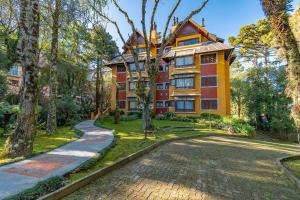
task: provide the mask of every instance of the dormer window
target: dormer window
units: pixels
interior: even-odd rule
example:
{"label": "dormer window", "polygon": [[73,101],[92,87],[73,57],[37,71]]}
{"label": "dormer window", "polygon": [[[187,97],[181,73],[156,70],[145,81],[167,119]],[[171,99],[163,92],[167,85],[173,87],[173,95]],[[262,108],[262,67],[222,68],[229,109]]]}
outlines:
{"label": "dormer window", "polygon": [[199,38],[194,38],[192,39],[180,41],[178,42],[177,46],[184,46],[198,44],[199,42]]}
{"label": "dormer window", "polygon": [[134,48],[134,51],[137,53],[141,53],[146,52],[146,49],[144,48]]}

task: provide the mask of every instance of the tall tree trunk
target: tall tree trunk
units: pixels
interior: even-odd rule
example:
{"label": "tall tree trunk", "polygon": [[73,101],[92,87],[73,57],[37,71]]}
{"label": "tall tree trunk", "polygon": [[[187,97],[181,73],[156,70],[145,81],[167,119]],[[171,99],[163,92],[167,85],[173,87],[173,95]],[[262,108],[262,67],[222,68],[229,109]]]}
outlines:
{"label": "tall tree trunk", "polygon": [[34,136],[36,131],[35,125],[36,119],[37,90],[38,73],[38,69],[37,65],[38,61],[38,47],[39,29],[40,15],[39,4],[39,0],[20,0],[20,42],[17,50],[19,54],[20,58],[20,62],[24,72],[22,80],[22,84],[23,84],[20,95],[20,112],[18,116],[16,128],[11,137],[8,139],[6,147],[6,156],[11,157],[26,156],[32,154]]}
{"label": "tall tree trunk", "polygon": [[287,9],[289,2],[286,0],[275,1],[273,0],[261,0],[262,5],[263,9],[269,20],[276,37],[282,48],[285,50],[288,64],[287,73],[288,71],[288,78],[287,93],[293,100],[292,116],[294,119],[299,130],[300,128],[300,53],[298,45],[294,35],[289,24],[289,17],[287,13]]}
{"label": "tall tree trunk", "polygon": [[150,90],[148,94],[146,96],[143,102],[143,128],[145,135],[145,140],[147,137],[147,132],[150,131],[148,132],[154,131],[155,128],[152,122],[151,114],[152,112],[151,104],[153,103],[154,94],[156,86],[155,79],[156,79],[155,70],[153,67],[150,67],[149,73],[152,74],[149,76],[150,80],[150,85],[149,83]]}
{"label": "tall tree trunk", "polygon": [[49,72],[49,102],[48,107],[47,124],[46,128],[47,132],[51,134],[55,132],[57,127],[56,105],[57,87],[57,67],[58,47],[58,38],[59,24],[59,20],[61,5],[61,0],[55,0],[55,10],[53,14],[52,36],[51,49],[51,64]]}
{"label": "tall tree trunk", "polygon": [[104,110],[104,84],[103,69],[103,56],[101,56],[100,72],[100,80],[101,84],[100,95],[100,113],[102,114]]}
{"label": "tall tree trunk", "polygon": [[99,55],[97,55],[96,62],[96,81],[95,102],[96,106],[95,109],[95,113],[98,113],[100,109],[100,60]]}

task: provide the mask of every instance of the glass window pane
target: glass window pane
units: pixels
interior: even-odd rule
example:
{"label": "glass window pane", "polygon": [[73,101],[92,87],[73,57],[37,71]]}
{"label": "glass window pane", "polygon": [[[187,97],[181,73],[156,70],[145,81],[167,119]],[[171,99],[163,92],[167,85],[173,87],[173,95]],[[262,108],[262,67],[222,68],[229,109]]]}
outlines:
{"label": "glass window pane", "polygon": [[217,77],[215,76],[211,77],[201,77],[201,86],[207,87],[210,86],[217,86]]}
{"label": "glass window pane", "polygon": [[131,63],[130,66],[130,71],[136,71],[136,67],[134,63]]}
{"label": "glass window pane", "polygon": [[205,55],[201,55],[201,64],[203,64],[216,63],[216,54],[209,54]]}

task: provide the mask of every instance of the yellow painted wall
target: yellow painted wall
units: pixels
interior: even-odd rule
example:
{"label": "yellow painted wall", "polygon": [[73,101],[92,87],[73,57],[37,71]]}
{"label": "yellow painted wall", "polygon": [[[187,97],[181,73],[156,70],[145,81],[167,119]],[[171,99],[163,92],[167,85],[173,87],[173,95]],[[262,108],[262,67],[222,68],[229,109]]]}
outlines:
{"label": "yellow painted wall", "polygon": [[217,65],[218,85],[217,91],[218,95],[218,110],[216,113],[223,115],[226,115],[226,90],[225,92],[226,87],[225,80],[226,82],[225,73],[225,61],[224,52],[222,51],[220,52],[218,52],[217,57],[218,64]]}

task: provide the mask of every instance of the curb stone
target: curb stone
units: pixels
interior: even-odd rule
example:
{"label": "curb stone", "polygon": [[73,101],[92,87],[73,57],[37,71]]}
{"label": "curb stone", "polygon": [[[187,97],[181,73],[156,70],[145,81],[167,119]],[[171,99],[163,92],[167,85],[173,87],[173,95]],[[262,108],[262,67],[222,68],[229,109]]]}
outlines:
{"label": "curb stone", "polygon": [[280,169],[294,184],[299,190],[300,188],[300,181],[284,164],[284,162],[292,160],[300,159],[300,155],[295,155],[291,156],[287,156],[279,158],[276,159],[276,163],[277,165]]}

